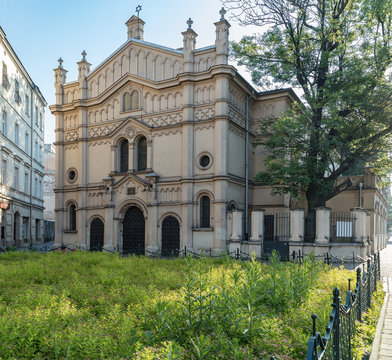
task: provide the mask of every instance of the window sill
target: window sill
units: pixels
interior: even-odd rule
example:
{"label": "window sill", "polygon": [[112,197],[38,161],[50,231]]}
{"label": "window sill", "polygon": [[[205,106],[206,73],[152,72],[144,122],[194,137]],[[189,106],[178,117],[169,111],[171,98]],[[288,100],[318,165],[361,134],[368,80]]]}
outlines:
{"label": "window sill", "polygon": [[75,230],[64,230],[64,233],[76,233],[79,231]]}
{"label": "window sill", "polygon": [[191,229],[194,231],[201,232],[210,232],[214,231],[214,228],[212,227],[208,227],[210,228],[195,228]]}

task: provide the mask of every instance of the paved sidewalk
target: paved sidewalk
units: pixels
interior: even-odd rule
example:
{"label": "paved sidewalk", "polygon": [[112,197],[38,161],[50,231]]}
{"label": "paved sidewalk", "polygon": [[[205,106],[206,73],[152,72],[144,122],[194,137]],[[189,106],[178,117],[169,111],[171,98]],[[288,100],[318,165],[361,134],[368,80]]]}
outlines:
{"label": "paved sidewalk", "polygon": [[370,360],[392,360],[392,241],[389,241],[387,246],[381,253],[381,275],[386,296],[384,301],[377,327]]}

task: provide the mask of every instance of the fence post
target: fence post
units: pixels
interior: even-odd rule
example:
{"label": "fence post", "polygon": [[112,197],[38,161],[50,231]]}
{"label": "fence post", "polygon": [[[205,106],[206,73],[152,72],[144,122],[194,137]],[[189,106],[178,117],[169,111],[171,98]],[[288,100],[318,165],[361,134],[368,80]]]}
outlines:
{"label": "fence post", "polygon": [[361,269],[359,266],[357,269],[357,290],[358,288],[357,297],[358,304],[357,311],[357,319],[360,323],[361,319],[362,303],[362,293],[361,295],[362,289],[361,270]]}
{"label": "fence post", "polygon": [[367,261],[367,297],[367,306],[370,307],[371,303],[371,277],[372,279],[371,272],[371,263],[369,258]]}
{"label": "fence post", "polygon": [[339,288],[335,288],[333,292],[333,305],[335,312],[335,318],[333,324],[333,360],[341,360],[340,357],[340,297],[340,293],[338,289]]}
{"label": "fence post", "polygon": [[378,271],[377,275],[377,279],[378,281],[381,280],[380,271],[381,273],[380,260],[380,252],[378,252],[377,260],[378,264],[377,269]]}

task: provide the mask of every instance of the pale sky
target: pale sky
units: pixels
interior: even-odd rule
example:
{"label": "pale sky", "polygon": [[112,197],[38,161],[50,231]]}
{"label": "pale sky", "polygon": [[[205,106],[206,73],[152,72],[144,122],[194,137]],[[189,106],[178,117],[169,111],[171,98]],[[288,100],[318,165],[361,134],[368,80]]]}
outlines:
{"label": "pale sky", "polygon": [[[8,40],[29,74],[44,96],[50,106],[55,103],[54,78],[53,69],[58,66],[57,58],[61,57],[64,61],[63,66],[67,71],[67,82],[77,80],[77,61],[81,60],[81,52],[86,49],[88,61],[92,64],[92,70],[127,40],[127,30],[125,23],[135,12],[136,5],[141,5],[140,18],[145,21],[144,32],[144,40],[153,43],[174,48],[182,47],[182,33],[187,27],[186,22],[190,16],[194,22],[192,28],[198,33],[196,48],[215,44],[215,24],[220,18],[219,11],[222,6],[220,0],[168,0],[164,1],[152,0],[93,0],[0,0],[0,24],[7,36]],[[55,142],[54,127],[55,118],[46,107],[45,132],[45,143]],[[258,29],[242,28],[226,13],[226,17],[231,24],[230,40],[239,40],[243,34],[254,32]]]}

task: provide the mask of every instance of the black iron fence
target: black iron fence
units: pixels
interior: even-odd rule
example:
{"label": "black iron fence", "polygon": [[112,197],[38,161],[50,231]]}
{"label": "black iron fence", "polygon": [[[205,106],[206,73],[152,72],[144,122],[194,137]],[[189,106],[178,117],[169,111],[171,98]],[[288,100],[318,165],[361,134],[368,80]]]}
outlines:
{"label": "black iron fence", "polygon": [[309,340],[306,360],[352,360],[351,347],[352,340],[355,334],[355,321],[361,321],[363,313],[370,307],[372,295],[376,290],[377,286],[377,281],[380,280],[380,254],[375,254],[373,260],[367,259],[366,272],[364,263],[362,272],[360,267],[357,268],[357,282],[355,290],[351,290],[351,278],[349,280],[345,303],[341,302],[340,292],[336,287],[333,291],[333,308],[331,313],[329,322],[326,328],[326,332],[324,336],[316,331],[316,323],[317,315],[312,314],[313,326],[313,333]]}
{"label": "black iron fence", "polygon": [[265,213],[264,218],[264,241],[289,241],[290,237],[290,212],[279,212],[277,213]]}
{"label": "black iron fence", "polygon": [[347,243],[355,241],[355,226],[356,218],[353,214],[349,213],[330,213],[330,241],[336,243]]}

